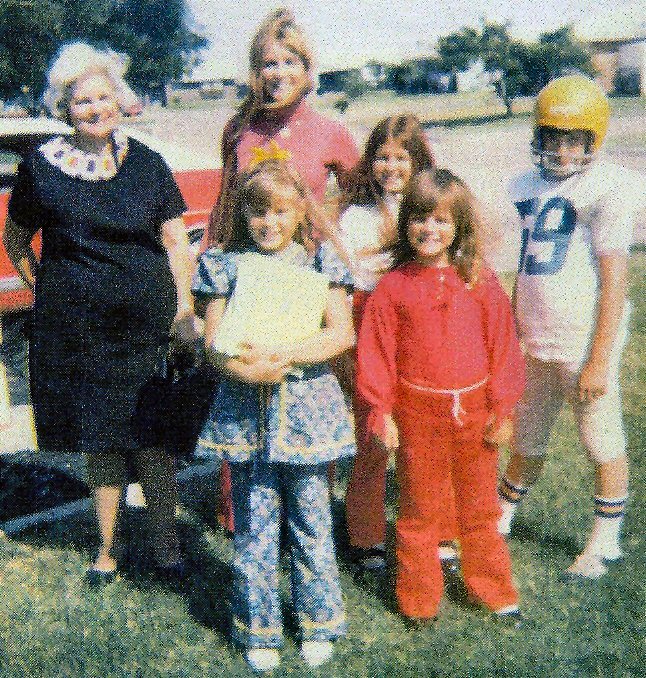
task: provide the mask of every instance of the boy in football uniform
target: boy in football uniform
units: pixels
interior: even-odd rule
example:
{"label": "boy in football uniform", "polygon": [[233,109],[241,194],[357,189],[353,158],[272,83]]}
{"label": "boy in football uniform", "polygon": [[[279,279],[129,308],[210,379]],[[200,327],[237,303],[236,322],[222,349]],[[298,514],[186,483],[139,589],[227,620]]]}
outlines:
{"label": "boy in football uniform", "polygon": [[522,246],[514,298],[519,333],[527,351],[527,388],[519,406],[510,462],[498,488],[503,512],[498,531],[508,535],[517,505],[540,475],[551,432],[564,399],[572,404],[580,439],[595,467],[594,525],[584,549],[567,571],[565,576],[598,578],[607,571],[606,562],[621,558],[620,534],[628,488],[628,470],[618,377],[619,363],[627,335],[629,304],[626,298],[628,259],[640,193],[630,172],[597,157],[610,120],[608,98],[594,82],[582,76],[566,76],[551,81],[538,95],[535,110],[535,127],[532,147],[537,167],[512,182],[511,193],[523,225]]}

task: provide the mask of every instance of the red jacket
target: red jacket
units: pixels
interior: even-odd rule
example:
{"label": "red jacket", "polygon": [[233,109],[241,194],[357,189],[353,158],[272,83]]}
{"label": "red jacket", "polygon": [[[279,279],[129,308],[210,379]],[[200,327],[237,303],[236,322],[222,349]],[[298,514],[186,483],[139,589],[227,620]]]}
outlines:
{"label": "red jacket", "polygon": [[471,290],[452,267],[441,268],[427,267],[412,262],[385,274],[368,301],[359,333],[357,388],[359,396],[372,408],[369,426],[374,433],[382,429],[383,415],[392,412],[395,402],[398,380],[403,379],[410,383],[435,389],[461,389],[487,379],[485,386],[489,408],[499,419],[509,414],[522,394],[525,382],[524,363],[517,336],[510,301],[494,273],[487,269],[483,270],[476,285]]}

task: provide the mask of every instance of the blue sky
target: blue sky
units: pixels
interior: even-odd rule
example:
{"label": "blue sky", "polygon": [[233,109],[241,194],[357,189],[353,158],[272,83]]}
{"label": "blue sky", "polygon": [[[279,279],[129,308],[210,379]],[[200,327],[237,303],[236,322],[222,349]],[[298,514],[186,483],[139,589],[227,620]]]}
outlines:
{"label": "blue sky", "polygon": [[385,52],[411,51],[433,44],[437,38],[467,25],[477,25],[481,17],[494,21],[509,22],[512,32],[520,38],[533,39],[540,33],[599,14],[636,5],[634,0],[474,0],[449,0],[443,3],[427,0],[293,0],[289,3],[261,0],[222,3],[214,0],[188,0],[200,32],[211,40],[212,45],[206,60],[218,69],[245,78],[248,45],[256,27],[268,12],[284,4],[291,7],[311,39],[319,64],[324,66],[347,58],[352,60]]}

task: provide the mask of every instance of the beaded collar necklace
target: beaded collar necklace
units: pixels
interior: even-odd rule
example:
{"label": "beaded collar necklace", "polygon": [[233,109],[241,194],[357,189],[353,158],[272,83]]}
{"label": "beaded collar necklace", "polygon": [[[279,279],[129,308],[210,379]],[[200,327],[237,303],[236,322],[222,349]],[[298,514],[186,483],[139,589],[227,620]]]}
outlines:
{"label": "beaded collar necklace", "polygon": [[110,180],[116,175],[128,152],[128,138],[124,133],[117,130],[112,134],[112,152],[108,147],[98,154],[81,150],[72,144],[68,137],[58,136],[51,139],[40,146],[39,150],[48,162],[69,176],[90,181]]}

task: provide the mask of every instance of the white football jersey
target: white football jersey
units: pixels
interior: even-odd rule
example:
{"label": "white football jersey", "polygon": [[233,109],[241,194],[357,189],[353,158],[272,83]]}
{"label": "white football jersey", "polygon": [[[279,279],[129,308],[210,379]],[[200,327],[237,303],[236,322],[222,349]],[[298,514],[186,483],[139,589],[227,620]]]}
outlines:
{"label": "white football jersey", "polygon": [[510,186],[510,192],[521,219],[523,230],[516,291],[516,311],[521,337],[529,354],[543,360],[580,361],[587,356],[595,325],[599,287],[598,255],[613,253],[628,253],[633,237],[635,216],[643,201],[643,182],[636,173],[618,166],[599,160],[581,173],[560,181],[547,181],[537,168],[517,178]]}

